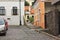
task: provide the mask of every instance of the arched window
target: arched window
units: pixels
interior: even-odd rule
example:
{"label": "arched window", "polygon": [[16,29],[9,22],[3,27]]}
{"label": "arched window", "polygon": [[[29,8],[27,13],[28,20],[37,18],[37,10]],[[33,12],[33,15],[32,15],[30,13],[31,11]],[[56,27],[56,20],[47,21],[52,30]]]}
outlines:
{"label": "arched window", "polygon": [[5,7],[0,7],[0,15],[5,15]]}
{"label": "arched window", "polygon": [[17,15],[17,7],[13,7],[13,15]]}

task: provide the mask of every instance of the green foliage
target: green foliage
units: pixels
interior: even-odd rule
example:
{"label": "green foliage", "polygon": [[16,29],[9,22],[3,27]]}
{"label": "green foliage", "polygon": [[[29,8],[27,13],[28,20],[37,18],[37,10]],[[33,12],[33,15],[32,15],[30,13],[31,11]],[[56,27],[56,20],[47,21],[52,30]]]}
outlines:
{"label": "green foliage", "polygon": [[25,6],[29,6],[29,4],[26,0],[25,2]]}
{"label": "green foliage", "polygon": [[32,23],[34,20],[34,18],[33,17],[29,17],[30,22]]}

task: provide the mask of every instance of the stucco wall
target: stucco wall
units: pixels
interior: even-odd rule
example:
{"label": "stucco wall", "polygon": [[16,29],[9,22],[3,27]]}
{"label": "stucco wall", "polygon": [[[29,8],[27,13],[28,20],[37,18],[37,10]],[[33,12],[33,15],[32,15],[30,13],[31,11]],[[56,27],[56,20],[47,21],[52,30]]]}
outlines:
{"label": "stucco wall", "polygon": [[43,28],[44,30],[45,26],[45,22],[44,18],[45,12],[45,3],[40,1],[41,0],[38,0],[37,3],[36,5],[35,3],[34,10],[35,10],[34,13],[34,24],[35,26],[39,26]]}
{"label": "stucco wall", "polygon": [[[0,6],[4,6],[5,8],[5,10],[6,12],[4,16],[0,15],[0,17],[1,17],[5,18],[8,22],[9,25],[19,25],[20,23],[20,3],[18,2],[0,2]],[[18,15],[12,15],[12,7],[14,7],[15,5],[18,9]],[[22,3],[22,10],[24,6],[23,5]],[[10,20],[9,20],[6,18],[10,18]],[[24,12],[23,9],[22,11]],[[23,21],[23,20],[22,19],[22,21]]]}
{"label": "stucco wall", "polygon": [[44,18],[45,14],[45,3],[44,2],[40,2],[40,11],[41,9],[40,13],[41,11],[40,18],[40,26],[43,28],[45,28],[45,16]]}

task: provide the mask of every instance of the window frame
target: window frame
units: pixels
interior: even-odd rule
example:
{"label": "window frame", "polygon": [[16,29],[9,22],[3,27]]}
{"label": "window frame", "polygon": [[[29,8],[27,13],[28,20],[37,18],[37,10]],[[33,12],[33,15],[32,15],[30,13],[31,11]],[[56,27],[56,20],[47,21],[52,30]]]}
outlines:
{"label": "window frame", "polygon": [[5,15],[6,11],[5,12],[5,7],[1,6],[3,7],[0,7],[1,12],[0,15]]}
{"label": "window frame", "polygon": [[27,19],[29,19],[29,15],[28,14]]}
{"label": "window frame", "polygon": [[[12,7],[12,15],[18,15],[18,8],[16,7]],[[15,14],[15,12],[16,12],[16,13]]]}

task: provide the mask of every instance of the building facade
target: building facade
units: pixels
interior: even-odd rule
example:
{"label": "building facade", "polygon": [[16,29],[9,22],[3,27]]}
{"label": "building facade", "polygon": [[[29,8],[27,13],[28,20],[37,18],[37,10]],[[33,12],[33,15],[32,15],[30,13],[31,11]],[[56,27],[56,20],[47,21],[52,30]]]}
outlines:
{"label": "building facade", "polygon": [[45,23],[44,19],[45,11],[45,6],[44,2],[43,2],[40,0],[35,0],[35,1],[32,7],[34,10],[34,25],[40,27],[42,27],[44,30],[45,26],[45,25],[44,21]]}
{"label": "building facade", "polygon": [[[60,35],[60,0],[52,0],[50,3],[46,3],[46,7],[45,5],[46,9],[45,18],[45,25],[47,26],[48,30],[49,33],[55,35]],[[46,2],[48,0],[43,1]]]}
{"label": "building facade", "polygon": [[36,0],[34,3],[33,7],[35,11],[34,12],[34,25],[42,27],[43,29],[47,28],[48,29],[47,32],[54,35],[60,35],[60,0]]}
{"label": "building facade", "polygon": [[55,35],[60,35],[60,0],[52,0],[52,2],[51,2],[53,6],[52,9],[53,7],[52,13],[56,16],[54,17],[55,19],[54,18],[55,22],[54,25],[56,26],[53,26],[52,30],[53,28],[53,32],[51,32]]}
{"label": "building facade", "polygon": [[29,4],[29,6],[25,6],[25,17],[24,18],[26,23],[30,22],[30,19],[29,21],[30,17],[34,17],[32,13],[31,15],[32,11],[32,8],[31,10],[32,7],[31,8],[32,4],[33,0],[26,0]]}
{"label": "building facade", "polygon": [[25,17],[25,22],[29,22],[29,18],[30,14],[29,6],[25,6],[25,15],[24,19]]}
{"label": "building facade", "polygon": [[31,7],[29,6],[25,6],[25,11],[24,18],[26,23],[30,22],[29,18],[30,20],[30,17],[34,17],[33,14],[33,10],[30,10]]}
{"label": "building facade", "polygon": [[[24,19],[23,21],[24,11],[24,0],[0,0],[0,17],[3,18],[7,20],[9,25],[20,25],[20,23],[23,25],[24,25]],[[21,21],[22,22],[20,22],[20,21]]]}

